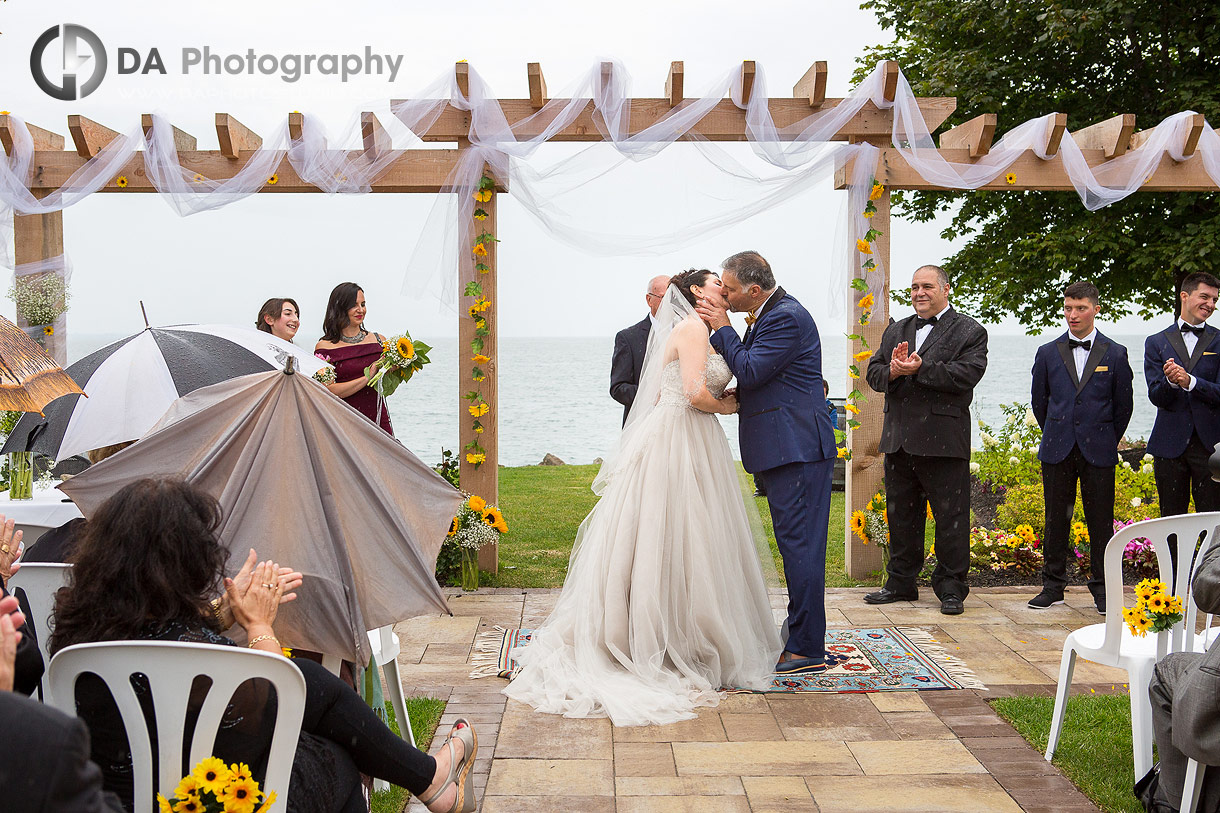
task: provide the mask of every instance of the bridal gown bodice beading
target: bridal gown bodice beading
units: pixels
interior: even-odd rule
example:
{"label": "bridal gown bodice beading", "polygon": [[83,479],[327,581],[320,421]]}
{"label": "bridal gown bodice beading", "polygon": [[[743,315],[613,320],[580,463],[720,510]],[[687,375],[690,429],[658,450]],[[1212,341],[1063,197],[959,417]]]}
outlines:
{"label": "bridal gown bodice beading", "polygon": [[[690,407],[690,402],[684,391],[679,360],[675,359],[662,370],[661,389],[657,406],[678,407]],[[732,373],[721,355],[709,355],[704,371],[706,388],[713,397],[720,398],[732,377]]]}
{"label": "bridal gown bodice beading", "polygon": [[[678,360],[664,367],[657,407],[642,417],[625,439],[598,502],[578,531],[563,590],[551,614],[536,631],[531,643],[512,652],[523,667],[504,693],[541,711],[574,717],[609,716],[616,725],[666,724],[695,716],[696,707],[717,705],[720,687],[766,688],[781,645],[731,451],[718,417],[691,407]],[[710,355],[701,374],[711,395],[721,396],[732,376],[722,357]]]}

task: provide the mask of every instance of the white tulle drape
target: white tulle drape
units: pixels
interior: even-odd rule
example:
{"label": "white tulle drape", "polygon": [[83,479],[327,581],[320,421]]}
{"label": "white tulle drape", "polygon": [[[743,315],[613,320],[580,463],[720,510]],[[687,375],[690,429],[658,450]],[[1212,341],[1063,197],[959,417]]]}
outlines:
{"label": "white tulle drape", "polygon": [[[360,142],[360,120],[354,116],[340,136],[332,140],[319,120],[307,114],[299,138],[291,139],[286,119],[231,179],[202,178],[179,164],[170,123],[156,114],[148,134],[137,127],[117,137],[56,190],[39,199],[28,188],[34,153],[32,138],[16,115],[12,154],[0,160],[0,220],[10,213],[41,214],[68,208],[109,183],[138,151],[143,153],[147,177],[173,210],[183,216],[228,205],[260,190],[285,157],[300,177],[328,193],[364,194],[405,148],[413,147],[450,105],[470,114],[469,144],[429,215],[419,242],[405,253],[403,293],[415,296],[432,293],[451,306],[456,303],[456,268],[469,260],[462,234],[474,208],[473,194],[487,166],[500,181],[507,180],[513,200],[553,238],[595,255],[665,254],[793,199],[848,163],[852,168],[842,222],[836,234],[834,268],[821,269],[832,306],[842,303],[846,280],[859,265],[853,246],[869,227],[861,215],[878,155],[875,146],[832,141],[833,135],[868,103],[893,112],[892,143],[925,181],[949,189],[976,189],[996,179],[1027,151],[1044,158],[1052,114],[1017,125],[975,163],[950,163],[938,152],[908,81],[900,73],[893,102],[884,99],[881,64],[843,102],[782,128],[771,119],[765,71],[758,66],[750,99],[744,104],[740,67],[733,67],[696,98],[687,99],[644,130],[631,134],[631,74],[617,61],[605,72],[600,61],[530,117],[510,125],[488,83],[471,67],[465,94],[450,70],[385,116],[395,149],[379,152],[345,151]],[[584,193],[610,177],[633,177],[631,167],[659,157],[678,140],[687,141],[713,179],[703,196],[657,222],[623,206],[617,217],[589,216],[595,197]],[[1180,161],[1191,110],[1162,121],[1136,150],[1091,168],[1070,133],[1064,133],[1059,150],[1064,168],[1084,205],[1094,211],[1138,191],[1166,154]],[[700,138],[696,125],[726,98],[745,111],[745,135],[755,160],[747,164],[730,150]],[[595,111],[588,119],[605,140],[547,164],[537,150],[583,116],[590,101]],[[1207,174],[1220,186],[1220,137],[1206,124],[1197,147]],[[867,275],[879,295],[884,273]],[[9,265],[7,239],[0,260]]]}

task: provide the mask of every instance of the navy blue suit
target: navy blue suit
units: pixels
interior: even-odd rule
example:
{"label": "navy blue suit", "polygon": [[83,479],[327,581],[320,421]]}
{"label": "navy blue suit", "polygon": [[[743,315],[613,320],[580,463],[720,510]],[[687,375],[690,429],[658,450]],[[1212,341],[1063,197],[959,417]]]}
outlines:
{"label": "navy blue suit", "polygon": [[1043,433],[1038,455],[1042,465],[1045,511],[1043,588],[1061,597],[1067,582],[1066,568],[1070,529],[1078,482],[1090,538],[1090,561],[1089,588],[1096,598],[1102,596],[1104,581],[1101,569],[1105,548],[1113,532],[1115,467],[1119,461],[1117,449],[1129,423],[1133,409],[1132,372],[1125,347],[1113,342],[1097,331],[1079,379],[1068,332],[1038,349],[1032,371],[1031,408]]}
{"label": "navy blue suit", "polygon": [[825,406],[819,335],[813,319],[796,299],[777,288],[741,341],[730,326],[714,331],[709,341],[724,358],[736,378],[739,407],[739,439],[744,469],[763,478],[776,538],[782,556],[789,594],[787,651],[806,657],[821,658],[825,653],[824,574],[833,464],[837,453],[831,417]]}
{"label": "navy blue suit", "polygon": [[[1220,331],[1209,325],[1197,340],[1192,353],[1188,353],[1177,321],[1172,326],[1146,339],[1144,363],[1149,399],[1158,409],[1153,429],[1148,441],[1147,452],[1153,455],[1159,502],[1162,516],[1187,513],[1192,491],[1197,511],[1220,511],[1220,486],[1212,481],[1206,462],[1220,438],[1220,344],[1217,340]],[[1189,392],[1169,383],[1162,368],[1170,357],[1195,378],[1195,387]]]}

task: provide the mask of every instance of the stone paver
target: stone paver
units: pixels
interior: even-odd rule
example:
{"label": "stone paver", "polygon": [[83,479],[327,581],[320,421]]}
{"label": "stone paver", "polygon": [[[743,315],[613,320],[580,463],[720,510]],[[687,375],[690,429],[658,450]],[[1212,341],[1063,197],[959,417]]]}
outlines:
{"label": "stone paver", "polygon": [[[474,783],[485,813],[584,811],[591,813],[642,813],[680,811],[747,813],[864,811],[962,813],[1061,811],[1097,811],[1095,806],[996,715],[986,701],[990,697],[1053,694],[1063,640],[1075,628],[1100,621],[1085,590],[1069,592],[1067,605],[1038,613],[1024,606],[1036,588],[973,589],[962,616],[943,617],[929,589],[917,601],[872,608],[861,603],[865,588],[832,590],[826,595],[830,627],[902,626],[924,628],[950,653],[964,660],[989,690],[780,695],[731,694],[693,719],[666,726],[614,728],[606,719],[571,719],[539,713],[505,698],[501,678],[468,678],[475,635],[497,627],[538,626],[553,609],[560,591],[500,588],[471,594],[448,593],[453,616],[417,618],[396,627],[402,646],[399,662],[406,694],[434,696],[447,700],[441,732],[460,716],[472,720],[481,744],[474,768]],[[1073,692],[1126,693],[1127,673],[1078,660]],[[780,592],[771,596],[771,607],[781,619],[786,598]],[[413,799],[407,811],[421,813],[424,807]]]}

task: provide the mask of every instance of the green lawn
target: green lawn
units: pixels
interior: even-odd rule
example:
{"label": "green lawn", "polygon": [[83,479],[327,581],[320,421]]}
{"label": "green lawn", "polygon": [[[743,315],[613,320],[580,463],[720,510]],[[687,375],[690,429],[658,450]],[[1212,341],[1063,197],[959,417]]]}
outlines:
{"label": "green lawn", "polygon": [[[411,720],[416,747],[427,752],[433,739],[436,728],[446,706],[446,701],[428,697],[406,698],[407,712]],[[409,795],[405,789],[392,785],[388,790],[373,793],[371,799],[371,813],[398,813],[405,809],[405,803]],[[387,701],[385,705],[388,725],[396,734],[400,734],[392,705]]]}
{"label": "green lawn", "polygon": [[[489,586],[518,587],[558,587],[562,585],[574,539],[579,525],[598,499],[589,489],[598,469],[598,465],[567,465],[563,466],[529,466],[500,469],[499,504],[509,524],[510,532],[502,538],[499,553],[500,572],[495,575],[484,573],[482,583]],[[828,588],[880,584],[879,574],[866,581],[853,580],[846,575],[844,567],[843,532],[844,494],[833,491],[828,539],[826,578]],[[782,577],[782,562],[776,548],[766,498],[755,498],[763,528],[771,547],[776,566]],[[744,483],[748,476],[739,466],[739,473]]]}
{"label": "green lawn", "polygon": [[[1063,730],[1053,763],[1106,813],[1142,813],[1143,808],[1133,793],[1132,737],[1129,698],[1125,695],[1080,695],[1069,697]],[[1011,697],[991,701],[992,706],[1035,748],[1044,753],[1047,743],[1054,700],[1050,697]]]}

